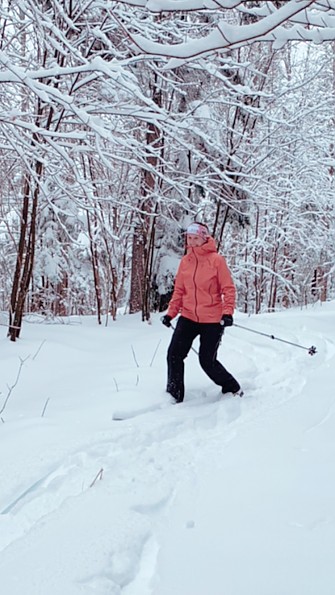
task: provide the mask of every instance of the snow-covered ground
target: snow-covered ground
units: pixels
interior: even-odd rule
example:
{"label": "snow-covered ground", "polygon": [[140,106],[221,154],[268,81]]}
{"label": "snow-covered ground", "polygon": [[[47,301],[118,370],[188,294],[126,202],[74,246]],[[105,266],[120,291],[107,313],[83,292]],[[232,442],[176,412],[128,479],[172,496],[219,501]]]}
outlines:
{"label": "snow-covered ground", "polygon": [[[139,316],[122,316],[99,329],[94,318],[74,318],[53,324],[25,322],[21,340],[11,344],[2,332],[0,366],[0,509],[0,582],[2,595],[333,595],[335,587],[335,399],[335,302],[307,309],[250,317],[237,313],[234,322],[303,345],[317,347],[317,354],[311,357],[306,351],[236,328],[227,329],[220,351],[220,360],[237,376],[245,391],[245,397],[219,399],[219,389],[203,374],[193,351],[186,361],[186,401],[181,405],[172,405],[164,391],[166,371],[165,359],[171,331],[162,326],[157,315],[151,325],[141,322]],[[121,421],[114,419],[122,414],[130,417]]]}

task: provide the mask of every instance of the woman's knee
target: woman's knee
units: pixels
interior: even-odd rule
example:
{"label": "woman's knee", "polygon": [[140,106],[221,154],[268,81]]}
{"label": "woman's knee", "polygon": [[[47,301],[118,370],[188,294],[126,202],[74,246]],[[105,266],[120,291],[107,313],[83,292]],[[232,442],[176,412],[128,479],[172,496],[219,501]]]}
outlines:
{"label": "woman's knee", "polygon": [[213,367],[214,359],[213,357],[209,356],[207,355],[209,354],[199,354],[199,361],[200,365],[205,372]]}

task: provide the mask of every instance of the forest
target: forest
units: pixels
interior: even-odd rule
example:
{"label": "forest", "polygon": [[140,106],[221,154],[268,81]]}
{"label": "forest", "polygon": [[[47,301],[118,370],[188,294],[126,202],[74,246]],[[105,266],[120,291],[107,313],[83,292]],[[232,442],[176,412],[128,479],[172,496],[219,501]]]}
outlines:
{"label": "forest", "polygon": [[335,299],[335,0],[245,1],[217,0],[0,0],[0,298],[1,324],[8,327],[8,338],[14,342],[20,335],[24,315],[33,313],[50,318],[75,315],[95,315],[99,325],[117,317],[118,312],[141,312],[143,321],[148,321],[152,312],[165,310],[172,290],[175,272],[183,252],[186,225],[195,220],[206,223],[228,263],[236,284],[240,312],[254,314]]}

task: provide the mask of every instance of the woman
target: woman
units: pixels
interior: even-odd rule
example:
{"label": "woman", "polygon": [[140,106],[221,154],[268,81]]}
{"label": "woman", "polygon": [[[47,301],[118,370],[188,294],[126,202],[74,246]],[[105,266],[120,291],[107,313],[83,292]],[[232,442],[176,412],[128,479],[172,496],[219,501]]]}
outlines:
{"label": "woman", "polygon": [[179,312],[180,314],[167,354],[168,369],[167,392],[171,394],[178,404],[184,400],[184,361],[190,350],[194,339],[198,334],[200,338],[199,360],[201,366],[207,375],[218,385],[222,387],[222,393],[243,394],[237,381],[222,365],[217,359],[217,352],[225,327],[233,324],[233,315],[235,304],[235,287],[224,257],[218,254],[214,240],[209,234],[207,227],[203,224],[194,222],[186,230],[187,252],[181,261],[176,275],[174,291],[166,314],[162,319],[162,323],[167,327],[171,326],[171,321]]}

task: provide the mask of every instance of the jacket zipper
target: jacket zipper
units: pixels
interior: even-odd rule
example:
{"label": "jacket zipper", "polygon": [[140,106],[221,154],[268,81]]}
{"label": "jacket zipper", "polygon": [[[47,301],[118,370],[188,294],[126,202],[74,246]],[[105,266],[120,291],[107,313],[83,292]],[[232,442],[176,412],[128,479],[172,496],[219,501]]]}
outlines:
{"label": "jacket zipper", "polygon": [[194,250],[194,248],[192,248],[195,257],[196,263],[196,265],[194,270],[193,279],[194,284],[195,302],[195,313],[198,323],[199,321],[199,317],[197,313],[197,290],[195,280],[195,278],[198,266],[198,259]]}

